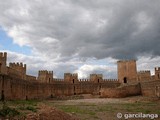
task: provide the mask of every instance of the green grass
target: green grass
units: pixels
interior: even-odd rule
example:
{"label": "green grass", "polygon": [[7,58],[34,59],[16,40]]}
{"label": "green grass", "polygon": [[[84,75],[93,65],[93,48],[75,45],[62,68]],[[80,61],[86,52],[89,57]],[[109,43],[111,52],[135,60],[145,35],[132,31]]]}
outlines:
{"label": "green grass", "polygon": [[114,115],[119,112],[124,113],[142,113],[147,114],[149,113],[160,114],[160,103],[158,102],[145,102],[127,103],[102,103],[102,104],[82,102],[78,103],[77,102],[69,103],[66,101],[47,101],[27,100],[16,100],[12,101],[8,101],[6,102],[6,106],[9,106],[4,110],[2,110],[3,106],[4,105],[0,103],[0,116],[5,116],[9,117],[16,116],[24,116],[29,113],[33,112],[37,112],[38,108],[37,105],[40,103],[45,104],[49,106],[56,107],[56,108],[68,113],[72,113],[73,114],[81,119],[100,119],[101,117],[101,115],[106,116],[113,116],[113,118],[117,116]]}
{"label": "green grass", "polygon": [[110,105],[107,104],[102,106],[97,107],[97,110],[95,111],[100,112],[106,112],[104,111],[109,112],[114,112],[116,110]]}
{"label": "green grass", "polygon": [[37,105],[39,101],[35,100],[26,100],[28,101],[24,100],[15,100],[11,101],[8,101],[4,103],[0,102],[0,117],[10,118],[15,116],[20,117],[26,117],[24,116],[28,113],[27,111],[33,112],[37,112]]}
{"label": "green grass", "polygon": [[8,101],[8,104],[17,105],[28,105],[37,106],[37,103],[41,101],[33,100],[14,100],[12,101]]}
{"label": "green grass", "polygon": [[16,108],[11,108],[7,106],[6,106],[0,110],[0,117],[13,117],[21,114],[20,113],[20,112],[15,109]]}
{"label": "green grass", "polygon": [[28,110],[33,112],[37,112],[37,108],[36,108],[32,106],[21,106],[17,108],[20,110]]}
{"label": "green grass", "polygon": [[95,112],[85,109],[82,108],[82,106],[80,107],[73,105],[64,105],[60,106],[57,106],[57,108],[58,108],[64,111],[64,112],[73,113],[86,114],[93,115],[97,114]]}

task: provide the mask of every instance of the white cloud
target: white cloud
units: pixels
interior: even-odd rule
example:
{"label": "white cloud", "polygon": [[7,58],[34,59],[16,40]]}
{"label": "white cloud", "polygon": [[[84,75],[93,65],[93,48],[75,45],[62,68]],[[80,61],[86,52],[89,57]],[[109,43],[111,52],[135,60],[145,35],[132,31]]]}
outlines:
{"label": "white cloud", "polygon": [[137,67],[138,71],[145,70],[150,70],[152,75],[156,74],[155,73],[154,67],[155,68],[156,67],[160,67],[160,66],[159,62],[160,64],[159,60],[160,62],[160,57],[150,58],[152,57],[140,57],[137,62]]}
{"label": "white cloud", "polygon": [[[17,57],[12,57],[11,60],[21,60],[28,64],[29,70],[38,69],[54,69],[57,77],[64,72],[72,72],[77,71],[80,73],[79,77],[86,77],[86,73],[94,72],[97,70],[104,73],[107,78],[115,76],[115,69],[114,65],[110,66],[106,65],[103,61],[104,66],[96,63],[91,65],[87,63],[90,58],[91,62],[94,57],[97,61],[110,58],[117,59],[138,59],[138,62],[142,69],[145,68],[142,60],[148,63],[146,60],[150,60],[155,63],[150,65],[155,65],[157,61],[159,61],[160,52],[159,50],[160,46],[159,41],[160,37],[159,34],[160,24],[159,20],[160,16],[159,11],[160,1],[138,0],[133,1],[129,0],[101,0],[97,1],[91,0],[86,1],[84,0],[45,0],[47,1],[37,0],[33,1],[29,0],[16,0],[12,1],[8,0],[0,0],[0,25],[13,40],[14,43],[23,46],[30,46],[32,53],[30,56],[13,53],[11,56],[15,55]],[[110,73],[110,77],[106,71]],[[154,59],[147,59],[151,57]]]}
{"label": "white cloud", "polygon": [[103,74],[103,78],[108,78],[106,79],[111,78],[117,78],[115,77],[116,75],[116,69],[115,68],[117,67],[113,66],[110,67],[106,65],[89,65],[85,64],[79,68],[79,69],[73,72],[78,73],[79,78],[89,78],[89,75],[92,74]]}

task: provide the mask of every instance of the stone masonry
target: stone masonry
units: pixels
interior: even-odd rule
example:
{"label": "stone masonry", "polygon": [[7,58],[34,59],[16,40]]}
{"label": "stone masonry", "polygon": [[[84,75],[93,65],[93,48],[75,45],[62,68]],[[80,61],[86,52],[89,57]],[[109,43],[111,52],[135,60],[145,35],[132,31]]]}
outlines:
{"label": "stone masonry", "polygon": [[[53,71],[42,70],[38,71],[38,77],[29,75],[26,74],[27,66],[28,65],[21,63],[23,62],[13,63],[9,63],[9,66],[7,66],[7,54],[6,52],[4,53],[0,53],[0,96],[3,91],[6,99],[10,100],[17,99],[44,99],[49,98],[55,96],[66,96],[82,94],[87,94],[100,95],[101,93],[102,97],[104,97],[109,95],[110,94],[106,92],[105,89],[107,89],[112,92],[112,97],[113,95],[118,92],[113,92],[114,91],[118,90],[117,88],[125,84],[126,88],[120,90],[126,91],[130,91],[135,94],[134,90],[134,88],[137,94],[137,88],[139,93],[140,94],[148,96],[158,96],[160,92],[160,68],[155,68],[155,75],[151,76],[149,71],[143,71],[137,72],[136,61],[134,60],[128,60],[118,61],[117,64],[118,79],[103,79],[103,75],[101,74],[91,74],[89,79],[78,79],[78,75],[77,73],[71,74],[73,73],[64,73],[64,79],[60,79],[54,78],[54,76]],[[139,85],[135,87],[132,85],[132,90],[128,90],[127,85],[133,84],[131,83],[135,83],[139,84]],[[108,95],[105,95],[105,91],[107,94]]]}

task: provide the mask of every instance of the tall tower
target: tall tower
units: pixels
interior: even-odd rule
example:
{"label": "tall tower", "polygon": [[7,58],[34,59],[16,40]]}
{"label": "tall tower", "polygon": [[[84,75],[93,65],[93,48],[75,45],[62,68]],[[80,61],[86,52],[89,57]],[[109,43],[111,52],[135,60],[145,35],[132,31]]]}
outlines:
{"label": "tall tower", "polygon": [[160,67],[156,67],[155,70],[155,80],[159,80],[160,78]]}
{"label": "tall tower", "polygon": [[118,71],[117,69],[118,73],[118,79],[120,83],[122,83],[135,82],[136,80],[137,75],[136,60],[126,60],[124,61],[118,61],[117,64],[118,66],[117,67]]}
{"label": "tall tower", "polygon": [[47,83],[51,83],[53,79],[53,71],[41,70],[38,72],[38,80],[41,82]]}
{"label": "tall tower", "polygon": [[22,63],[16,62],[18,63],[9,63],[9,65],[8,74],[13,77],[16,77],[26,80],[26,64],[24,64],[21,62]]}
{"label": "tall tower", "polygon": [[100,83],[102,81],[103,77],[103,75],[101,74],[90,74],[90,80],[95,83]]}
{"label": "tall tower", "polygon": [[64,73],[64,81],[66,81],[74,84],[74,83],[78,82],[78,74],[76,73],[73,74],[69,73]]}
{"label": "tall tower", "polygon": [[7,53],[5,51],[4,53],[0,52],[0,73],[3,74],[7,74],[7,68],[6,64],[7,60]]}

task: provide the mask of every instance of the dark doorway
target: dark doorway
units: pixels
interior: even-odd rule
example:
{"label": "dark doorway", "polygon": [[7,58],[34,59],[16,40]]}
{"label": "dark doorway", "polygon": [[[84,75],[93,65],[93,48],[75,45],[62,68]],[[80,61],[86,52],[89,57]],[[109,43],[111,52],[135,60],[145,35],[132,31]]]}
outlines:
{"label": "dark doorway", "polygon": [[99,80],[98,78],[98,82],[99,84]]}
{"label": "dark doorway", "polygon": [[73,82],[74,84],[74,80],[73,78]]}
{"label": "dark doorway", "polygon": [[127,83],[127,79],[128,78],[124,77],[124,83]]}
{"label": "dark doorway", "polygon": [[0,62],[0,74],[1,72],[1,68],[2,64]]}
{"label": "dark doorway", "polygon": [[1,93],[1,101],[3,102],[5,99],[4,90],[2,90]]}
{"label": "dark doorway", "polygon": [[26,100],[28,100],[28,96],[26,96]]}
{"label": "dark doorway", "polygon": [[75,85],[74,88],[74,95],[76,95],[75,89]]}

